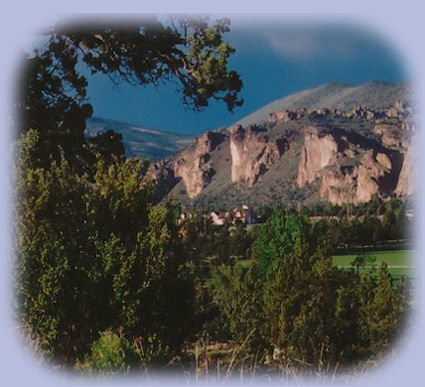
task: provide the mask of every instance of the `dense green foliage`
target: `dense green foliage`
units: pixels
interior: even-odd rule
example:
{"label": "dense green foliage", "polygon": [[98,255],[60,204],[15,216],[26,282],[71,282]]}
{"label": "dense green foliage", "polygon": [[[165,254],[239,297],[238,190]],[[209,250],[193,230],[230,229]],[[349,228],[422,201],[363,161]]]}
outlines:
{"label": "dense green foliage", "polygon": [[[279,212],[269,217],[263,228],[261,227],[256,243],[256,250],[260,259],[261,269],[266,278],[269,274],[277,269],[279,259],[283,256],[292,256],[299,249],[309,249],[305,252],[309,257],[311,254],[310,231],[307,218],[293,215],[284,218]],[[287,261],[288,265],[291,265],[291,262]]]}
{"label": "dense green foliage", "polygon": [[[246,355],[252,361],[260,359],[258,351],[262,350],[263,362],[267,359],[277,367],[316,370],[353,366],[360,362],[379,357],[394,343],[408,309],[408,299],[405,281],[394,283],[384,262],[378,269],[366,264],[362,257],[358,258],[352,270],[340,269],[333,265],[328,242],[314,239],[311,224],[303,217],[292,215],[287,217],[275,212],[261,228],[256,244],[258,262],[248,270],[241,267],[222,267],[217,270],[212,283],[213,302],[218,306],[232,339],[240,343],[249,338]],[[264,267],[268,275],[264,276]],[[250,334],[255,329],[255,335]]]}
{"label": "dense green foliage", "polygon": [[96,372],[100,374],[110,375],[129,372],[140,368],[140,358],[136,347],[127,340],[110,331],[105,331],[100,337],[92,346],[90,354],[86,356],[84,362],[77,362],[76,369],[88,373],[92,373]]}
{"label": "dense green foliage", "polygon": [[20,316],[40,342],[44,352],[59,361],[71,364],[89,349],[91,343],[101,331],[122,327],[127,337],[132,339],[156,335],[157,339],[172,350],[176,349],[191,332],[191,318],[194,314],[194,290],[191,270],[184,258],[171,204],[155,205],[155,194],[153,184],[145,175],[145,166],[138,160],[114,161],[108,165],[101,159],[94,165],[93,181],[72,171],[67,161],[52,162],[49,168],[36,168],[31,165],[32,150],[37,148],[39,139],[35,131],[30,131],[20,139],[17,179],[16,245],[18,270],[18,292],[20,299]]}
{"label": "dense green foliage", "polygon": [[284,203],[276,207],[265,205],[256,210],[259,223],[263,223],[276,211],[287,214],[301,214],[312,219],[314,228],[313,232],[321,235],[322,239],[327,239],[332,235],[334,247],[351,247],[357,245],[375,245],[381,241],[393,240],[406,238],[406,231],[408,224],[405,214],[406,210],[412,207],[411,200],[407,199],[392,198],[384,200],[374,196],[371,201],[365,203],[336,205],[328,202],[318,202],[310,205],[296,206]]}

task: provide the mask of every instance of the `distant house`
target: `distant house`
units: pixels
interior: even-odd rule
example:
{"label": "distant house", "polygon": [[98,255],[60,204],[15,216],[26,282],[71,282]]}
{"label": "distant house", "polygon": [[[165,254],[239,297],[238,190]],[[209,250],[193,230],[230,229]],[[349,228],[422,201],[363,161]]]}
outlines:
{"label": "distant house", "polygon": [[186,212],[184,211],[180,213],[178,220],[178,224],[181,224],[187,220],[193,218],[193,214],[190,212]]}
{"label": "distant house", "polygon": [[212,211],[210,214],[211,219],[213,224],[220,226],[226,223],[234,224],[240,222],[247,224],[253,224],[254,220],[253,213],[247,204],[242,205],[242,209],[234,208],[230,211],[219,211],[221,212]]}
{"label": "distant house", "polygon": [[181,223],[185,221],[186,219],[186,214],[183,212],[182,212],[179,217],[179,223]]}
{"label": "distant house", "polygon": [[212,211],[210,214],[211,219],[213,224],[219,226],[224,225],[225,221],[225,216],[224,212],[216,213],[218,212]]}

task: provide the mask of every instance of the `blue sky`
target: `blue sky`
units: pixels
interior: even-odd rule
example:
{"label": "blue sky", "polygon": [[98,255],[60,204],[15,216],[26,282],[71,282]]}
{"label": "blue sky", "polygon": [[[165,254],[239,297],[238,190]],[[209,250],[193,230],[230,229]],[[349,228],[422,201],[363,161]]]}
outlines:
{"label": "blue sky", "polygon": [[224,36],[236,50],[230,61],[230,68],[239,72],[245,85],[241,95],[246,100],[242,108],[236,108],[234,114],[227,112],[224,103],[214,102],[203,112],[194,112],[183,106],[181,96],[176,90],[176,85],[137,87],[123,83],[117,86],[113,85],[105,75],[97,74],[89,77],[88,97],[94,108],[94,116],[126,122],[160,130],[188,134],[198,134],[204,131],[222,126],[226,127],[270,102],[300,90],[335,81],[359,84],[372,80],[392,82],[404,82],[408,80],[403,64],[390,42],[370,31],[355,25],[347,24],[342,25],[306,22],[273,18],[268,18],[261,20],[232,18],[231,31]]}

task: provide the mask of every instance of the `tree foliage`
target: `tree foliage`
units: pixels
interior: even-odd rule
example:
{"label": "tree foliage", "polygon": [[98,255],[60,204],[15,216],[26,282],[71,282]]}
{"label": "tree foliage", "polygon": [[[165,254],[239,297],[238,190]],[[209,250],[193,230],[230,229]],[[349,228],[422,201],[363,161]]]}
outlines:
{"label": "tree foliage", "polygon": [[62,155],[73,165],[83,168],[91,160],[90,149],[95,148],[107,154],[112,152],[116,156],[123,156],[123,148],[119,146],[120,136],[110,133],[92,141],[87,141],[84,135],[85,121],[93,112],[93,107],[86,101],[88,81],[78,70],[83,63],[93,73],[100,72],[108,75],[114,83],[125,81],[136,85],[157,84],[174,81],[182,94],[184,103],[197,111],[206,107],[211,99],[224,101],[228,110],[232,111],[243,102],[238,95],[242,87],[242,81],[236,72],[228,69],[228,58],[235,51],[223,38],[223,34],[229,31],[229,19],[221,19],[211,24],[207,17],[171,17],[163,23],[155,18],[126,21],[124,25],[107,19],[101,22],[91,21],[87,24],[58,23],[45,32],[48,41],[27,58],[23,67],[17,104],[18,136],[31,129],[39,131],[42,151],[38,156],[42,166],[48,166],[51,159],[59,161]]}
{"label": "tree foliage", "polygon": [[[248,345],[245,359],[250,358],[252,362],[262,359],[278,367],[318,371],[322,370],[349,367],[382,355],[397,338],[409,307],[405,282],[395,285],[384,263],[378,270],[360,257],[355,261],[353,270],[340,269],[332,263],[330,243],[315,237],[311,225],[304,217],[296,215],[283,216],[279,212],[272,215],[266,223],[262,225],[256,242],[258,261],[249,271],[240,267],[220,268],[216,273],[212,284],[213,302],[218,305],[232,339],[242,344],[248,337],[253,346]],[[249,337],[252,329],[256,331],[255,337]]]}
{"label": "tree foliage", "polygon": [[30,161],[33,150],[38,148],[39,138],[34,130],[21,137],[18,147],[19,158],[16,179],[16,194],[18,198],[16,212],[16,244],[19,305],[20,318],[38,339],[44,352],[53,359],[66,364],[74,364],[75,360],[88,351],[99,332],[122,327],[127,339],[154,337],[173,352],[193,331],[190,316],[194,315],[194,291],[191,271],[183,255],[171,204],[155,205],[155,194],[152,182],[145,175],[145,166],[138,160],[116,160],[108,165],[101,158],[96,164],[93,182],[73,171],[66,160],[52,161],[49,168],[33,167]]}
{"label": "tree foliage", "polygon": [[[256,249],[260,262],[261,270],[266,277],[275,269],[279,259],[285,256],[292,260],[293,255],[300,249],[306,249],[307,256],[310,256],[311,248],[309,229],[309,224],[307,218],[294,215],[286,217],[280,212],[275,212],[267,221],[260,231],[256,243]],[[291,267],[291,262],[287,262],[287,266]]]}
{"label": "tree foliage", "polygon": [[108,330],[101,334],[99,338],[92,346],[90,353],[85,356],[84,362],[77,362],[76,369],[81,372],[90,373],[96,373],[104,376],[108,376],[118,374],[127,373],[138,369],[140,357],[136,347],[124,338]]}

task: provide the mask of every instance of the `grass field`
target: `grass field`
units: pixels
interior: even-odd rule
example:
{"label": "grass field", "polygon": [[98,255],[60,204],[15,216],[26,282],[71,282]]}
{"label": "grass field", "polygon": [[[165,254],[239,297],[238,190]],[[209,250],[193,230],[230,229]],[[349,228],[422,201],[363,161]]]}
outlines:
{"label": "grass field", "polygon": [[[379,266],[382,262],[386,262],[391,274],[395,277],[408,276],[412,278],[418,277],[417,276],[419,268],[415,267],[414,262],[414,250],[402,249],[404,250],[377,251],[373,251],[364,253],[368,259],[374,258],[377,266]],[[349,268],[355,259],[360,253],[352,253],[354,254],[339,255],[333,256],[333,263],[340,267]],[[237,261],[237,265],[247,268],[253,264],[253,260],[249,259]]]}
{"label": "grass field", "polygon": [[[376,259],[376,263],[378,266],[383,262],[387,263],[390,273],[396,277],[403,276],[415,277],[416,275],[414,263],[414,250],[392,250],[390,251],[377,251],[369,252],[365,254],[368,257]],[[351,264],[358,254],[350,254],[346,255],[338,255],[333,257],[334,264],[340,267],[351,267]]]}

